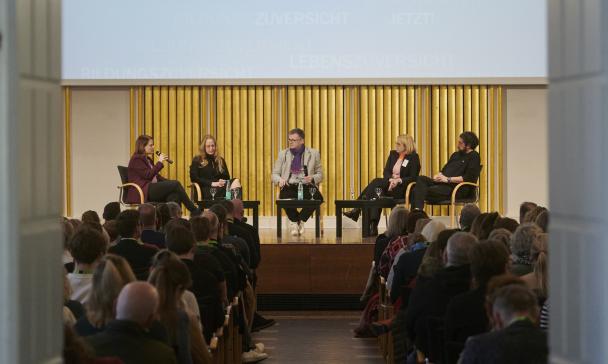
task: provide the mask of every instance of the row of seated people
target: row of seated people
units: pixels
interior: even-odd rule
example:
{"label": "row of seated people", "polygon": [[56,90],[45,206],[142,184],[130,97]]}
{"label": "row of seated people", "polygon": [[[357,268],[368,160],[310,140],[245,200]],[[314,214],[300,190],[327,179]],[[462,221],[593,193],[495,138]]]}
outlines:
{"label": "row of seated people", "polygon": [[[136,210],[120,211],[120,206],[112,203],[105,207],[103,226],[95,211],[86,211],[80,221],[75,219],[63,221],[64,239],[65,295],[64,320],[79,337],[85,338],[94,356],[119,358],[125,362],[212,363],[209,346],[214,336],[225,324],[226,310],[232,306],[236,296],[240,302],[239,310],[233,314],[243,338],[241,360],[246,363],[257,362],[267,358],[263,344],[253,342],[252,333],[271,326],[275,321],[265,319],[256,312],[256,269],[260,262],[259,236],[256,229],[243,221],[241,200],[232,200],[219,203],[189,220],[183,219],[179,204],[173,203],[157,205],[143,204]],[[133,350],[134,340],[143,342],[141,350]],[[152,309],[152,316],[146,315]]]}
{"label": "row of seated people", "polygon": [[[387,231],[377,237],[372,268],[362,300],[367,304],[355,333],[356,337],[371,337],[389,335],[392,341],[391,361],[402,363],[430,362],[435,363],[546,363],[548,354],[546,332],[549,322],[549,306],[547,278],[548,240],[548,210],[527,201],[521,205],[520,222],[496,213],[481,213],[478,207],[472,204],[463,207],[459,220],[461,229],[448,229],[441,221],[430,219],[423,210],[409,211],[402,207],[394,208],[390,215]],[[388,319],[377,314],[382,308],[383,299],[392,307],[393,315]],[[386,297],[379,296],[385,291]]]}

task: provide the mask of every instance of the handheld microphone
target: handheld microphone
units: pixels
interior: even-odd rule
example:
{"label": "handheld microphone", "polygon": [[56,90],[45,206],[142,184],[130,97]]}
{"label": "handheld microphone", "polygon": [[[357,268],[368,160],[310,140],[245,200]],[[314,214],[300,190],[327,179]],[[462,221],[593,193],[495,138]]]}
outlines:
{"label": "handheld microphone", "polygon": [[[167,161],[169,164],[173,164],[173,160],[169,159],[167,159]],[[155,154],[158,156],[160,156],[161,152],[160,151],[156,151]]]}

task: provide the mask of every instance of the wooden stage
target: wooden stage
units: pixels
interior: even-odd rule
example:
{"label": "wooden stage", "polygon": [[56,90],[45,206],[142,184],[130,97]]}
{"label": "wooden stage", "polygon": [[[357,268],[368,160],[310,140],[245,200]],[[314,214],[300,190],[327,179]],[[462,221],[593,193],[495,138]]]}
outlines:
{"label": "wooden stage", "polygon": [[262,260],[257,271],[258,278],[257,293],[261,295],[296,295],[300,296],[313,295],[360,295],[364,289],[373,257],[373,251],[375,238],[361,239],[361,229],[344,229],[343,238],[336,238],[335,229],[324,229],[323,235],[319,238],[314,238],[314,229],[306,229],[304,234],[299,237],[292,237],[286,229],[282,238],[276,238],[276,229],[260,229],[261,247]]}

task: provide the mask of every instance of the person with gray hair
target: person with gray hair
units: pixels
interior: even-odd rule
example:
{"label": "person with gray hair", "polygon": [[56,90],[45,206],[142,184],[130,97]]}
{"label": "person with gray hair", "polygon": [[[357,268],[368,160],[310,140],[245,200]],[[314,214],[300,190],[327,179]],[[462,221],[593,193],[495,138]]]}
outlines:
{"label": "person with gray hair", "polygon": [[460,364],[477,363],[512,363],[525,364],[548,363],[548,345],[546,333],[537,327],[536,323],[538,319],[539,311],[536,297],[532,291],[520,285],[511,284],[501,288],[489,299],[492,304],[492,318],[494,331],[471,337],[467,341],[459,361]]}
{"label": "person with gray hair", "polygon": [[459,222],[460,229],[465,232],[469,232],[471,228],[472,224],[476,217],[482,214],[478,206],[474,204],[466,204],[462,209],[460,213]]}
{"label": "person with gray hair", "polygon": [[535,223],[525,223],[520,225],[512,236],[510,244],[512,255],[512,263],[511,272],[518,276],[526,275],[532,271],[533,267],[530,257],[530,249],[543,232]]}
{"label": "person with gray hair", "polygon": [[168,208],[169,208],[169,211],[171,218],[182,218],[182,211],[181,206],[177,203],[171,201],[166,203]]}
{"label": "person with gray hair", "polygon": [[104,331],[98,334],[88,337],[87,340],[94,349],[97,356],[117,357],[126,363],[177,363],[174,351],[166,344],[148,337],[147,330],[155,319],[155,315],[159,304],[159,297],[155,287],[146,282],[139,281],[130,283],[123,287],[117,299],[116,306],[116,320],[109,322]]}
{"label": "person with gray hair", "polygon": [[443,259],[445,263],[445,267],[441,269],[431,277],[417,276],[416,285],[411,294],[406,316],[406,324],[408,335],[415,343],[417,350],[426,354],[430,351],[426,333],[418,331],[424,327],[424,322],[432,317],[444,317],[449,303],[453,297],[470,289],[471,276],[469,252],[478,242],[477,238],[469,233],[459,232],[454,234],[448,239],[447,246],[443,254]]}
{"label": "person with gray hair", "polygon": [[436,220],[430,220],[424,227],[421,232],[421,233],[428,242],[433,242],[437,240],[439,233],[446,229],[445,224],[440,221]]}

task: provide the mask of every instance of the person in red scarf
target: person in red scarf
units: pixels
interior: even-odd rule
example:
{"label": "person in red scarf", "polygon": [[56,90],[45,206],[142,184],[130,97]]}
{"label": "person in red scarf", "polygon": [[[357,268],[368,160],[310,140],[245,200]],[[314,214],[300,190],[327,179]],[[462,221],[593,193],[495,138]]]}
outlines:
{"label": "person in red scarf", "polygon": [[[397,198],[404,198],[406,186],[411,182],[414,182],[419,174],[421,167],[419,156],[418,156],[413,138],[408,135],[399,135],[395,143],[395,149],[390,151],[383,173],[383,177],[373,179],[362,191],[357,200],[365,199],[370,200],[378,197],[376,190],[381,188],[381,195]],[[378,234],[377,227],[380,216],[381,209],[373,209],[370,213],[370,232],[373,236]],[[361,213],[361,209],[354,209],[343,213],[352,220],[357,221]]]}

